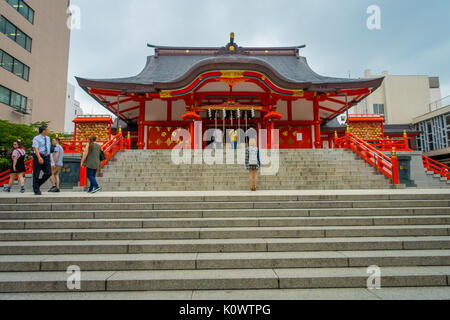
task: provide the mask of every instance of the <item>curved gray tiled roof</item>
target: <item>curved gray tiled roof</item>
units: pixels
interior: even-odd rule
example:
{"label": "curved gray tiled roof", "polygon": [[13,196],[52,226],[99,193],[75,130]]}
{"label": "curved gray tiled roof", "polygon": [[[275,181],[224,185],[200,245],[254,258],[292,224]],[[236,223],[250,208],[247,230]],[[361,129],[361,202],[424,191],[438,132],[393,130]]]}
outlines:
{"label": "curved gray tiled roof", "polygon": [[239,65],[254,64],[260,65],[270,69],[284,80],[288,82],[297,83],[327,84],[336,83],[356,83],[365,82],[369,80],[358,79],[338,78],[322,76],[314,72],[309,66],[305,57],[285,56],[256,56],[238,55],[213,57],[209,56],[200,56],[176,55],[174,56],[149,56],[144,70],[136,76],[123,78],[109,79],[85,79],[85,80],[97,82],[118,83],[149,85],[157,83],[173,83],[180,79],[198,66],[211,64],[228,63]]}

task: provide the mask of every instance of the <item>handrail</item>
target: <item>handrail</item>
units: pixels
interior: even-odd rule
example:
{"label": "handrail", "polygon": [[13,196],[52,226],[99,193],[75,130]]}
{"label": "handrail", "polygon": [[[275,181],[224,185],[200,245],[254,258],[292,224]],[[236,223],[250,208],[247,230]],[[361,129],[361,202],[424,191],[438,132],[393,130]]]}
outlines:
{"label": "handrail", "polygon": [[[10,170],[8,170],[0,174],[0,186],[2,186],[10,181]],[[25,161],[25,166],[26,170],[24,174],[31,174],[33,171],[33,161],[32,159],[26,162]],[[15,180],[19,179],[18,178],[17,176]]]}
{"label": "handrail", "polygon": [[[117,135],[107,142],[99,141],[99,143],[103,143],[102,150],[105,154],[106,160],[102,162],[101,167],[104,167],[118,151],[123,150],[127,150],[131,149],[131,139],[129,135],[126,139],[121,132]],[[65,153],[83,153],[85,148],[88,141],[61,141],[60,145],[62,146]],[[0,173],[0,186],[4,185],[4,184],[9,182],[10,176],[10,170]],[[81,167],[80,172],[80,186],[86,186],[86,167]],[[33,158],[25,163],[26,169],[25,174],[31,174],[33,171]]]}
{"label": "handrail", "polygon": [[391,158],[387,156],[383,153],[361,139],[352,134],[347,132],[345,136],[341,138],[335,137],[335,148],[349,149],[353,151],[365,160],[369,164],[375,168],[382,173],[392,181],[394,185],[398,185],[400,183],[398,165],[398,160],[396,155],[395,146],[393,149],[393,154]]}
{"label": "handrail", "polygon": [[[73,140],[69,141],[65,140],[67,141],[60,141],[60,145],[61,145],[65,153],[83,153],[85,148],[89,142],[90,141],[81,141]],[[107,141],[97,141],[97,143],[103,144],[107,143]]]}
{"label": "handrail", "polygon": [[[121,150],[127,150],[131,149],[131,140],[129,136],[126,139],[120,131],[119,133],[110,140],[102,145],[101,149],[104,153],[107,159],[101,163],[101,169],[113,158],[115,154]],[[85,166],[80,168],[80,187],[86,187],[87,183],[87,167]]]}
{"label": "handrail", "polygon": [[409,147],[408,138],[406,137],[402,137],[404,138],[397,138],[375,139],[364,139],[364,141],[377,149],[381,151],[391,151],[393,147],[394,148],[398,151],[412,151]]}
{"label": "handrail", "polygon": [[423,160],[424,166],[428,171],[432,171],[436,174],[438,174],[442,177],[449,179],[450,179],[450,167],[447,166],[439,162],[427,157],[423,154]]}

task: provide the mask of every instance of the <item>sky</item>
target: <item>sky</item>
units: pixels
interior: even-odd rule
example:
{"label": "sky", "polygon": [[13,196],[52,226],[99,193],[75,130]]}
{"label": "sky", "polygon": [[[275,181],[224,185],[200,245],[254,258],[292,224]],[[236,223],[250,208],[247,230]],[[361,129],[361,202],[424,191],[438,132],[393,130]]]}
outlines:
{"label": "sky", "polygon": [[[74,76],[96,79],[135,76],[145,67],[146,57],[153,54],[154,50],[147,47],[147,43],[158,45],[181,46],[223,46],[229,43],[229,32],[235,32],[237,44],[241,46],[283,46],[306,45],[306,49],[301,49],[301,55],[305,56],[313,70],[320,74],[329,76],[358,78],[363,76],[366,69],[370,69],[374,75],[387,70],[391,74],[440,76],[442,97],[450,96],[450,37],[448,33],[448,14],[450,7],[450,0],[418,1],[414,0],[217,0],[70,0],[75,7],[73,24],[80,28],[72,28],[68,81],[76,86],[76,95],[85,113],[106,113],[104,108],[97,103],[78,86]],[[380,29],[369,30],[366,21],[373,16],[373,12],[367,13],[368,8],[374,5],[380,9]]]}

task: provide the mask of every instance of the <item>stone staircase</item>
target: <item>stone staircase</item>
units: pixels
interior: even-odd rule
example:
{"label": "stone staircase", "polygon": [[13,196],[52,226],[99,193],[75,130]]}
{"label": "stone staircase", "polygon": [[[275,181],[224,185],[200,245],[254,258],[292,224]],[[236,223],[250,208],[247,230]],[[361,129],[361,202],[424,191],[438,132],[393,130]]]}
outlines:
{"label": "stone staircase", "polygon": [[[201,164],[177,165],[172,162],[171,151],[153,150],[143,151],[134,150],[122,152],[102,170],[99,183],[105,191],[163,191],[216,190],[249,190],[249,175],[243,164],[225,165],[213,165]],[[279,170],[277,174],[266,176],[260,175],[258,189],[263,190],[304,190],[345,189],[386,189],[392,187],[389,180],[351,152],[343,150],[281,150],[278,164]]]}
{"label": "stone staircase", "polygon": [[56,293],[59,299],[80,291],[67,289],[68,266],[79,266],[81,270],[81,292],[108,298],[110,294],[121,293],[136,297],[136,292],[155,292],[156,298],[173,291],[234,290],[262,289],[276,292],[282,289],[366,288],[368,276],[367,267],[374,265],[381,267],[381,284],[382,288],[431,287],[449,288],[450,276],[450,192],[443,190],[428,190],[338,191],[293,191],[227,192],[105,193],[93,195],[73,194],[46,195],[42,197],[10,195],[0,195],[0,294],[0,298],[24,297],[19,294],[38,293]]}
{"label": "stone staircase", "polygon": [[435,172],[425,169],[426,174],[429,181],[429,185],[435,186],[437,188],[450,188],[450,180],[438,174],[435,174]]}

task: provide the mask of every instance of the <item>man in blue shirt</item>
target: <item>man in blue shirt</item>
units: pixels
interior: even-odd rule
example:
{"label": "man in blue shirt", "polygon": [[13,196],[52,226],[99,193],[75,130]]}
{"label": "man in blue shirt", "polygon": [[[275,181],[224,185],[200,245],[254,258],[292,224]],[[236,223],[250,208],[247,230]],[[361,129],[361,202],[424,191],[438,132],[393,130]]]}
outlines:
{"label": "man in blue shirt", "polygon": [[[32,147],[34,152],[33,159],[33,188],[35,195],[41,195],[40,187],[50,178],[52,174],[51,169],[51,161],[50,157],[51,149],[51,144],[49,136],[48,138],[49,131],[47,126],[43,126],[38,129],[40,134],[33,139]],[[39,179],[41,171],[44,173],[43,177]]]}

